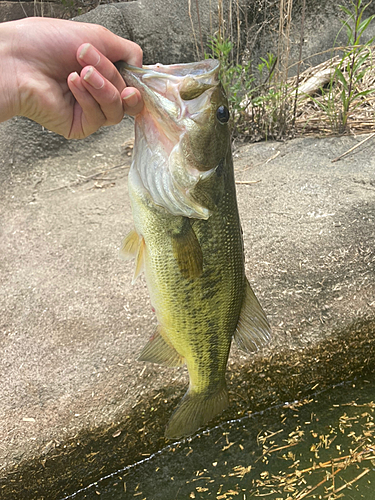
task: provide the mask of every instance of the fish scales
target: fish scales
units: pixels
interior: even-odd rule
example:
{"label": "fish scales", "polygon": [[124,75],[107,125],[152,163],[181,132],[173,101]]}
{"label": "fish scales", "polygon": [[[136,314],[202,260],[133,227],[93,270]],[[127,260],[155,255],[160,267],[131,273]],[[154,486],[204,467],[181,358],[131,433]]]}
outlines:
{"label": "fish scales", "polygon": [[[190,373],[191,387],[200,391],[206,390],[209,385],[222,384],[231,339],[237,323],[245,281],[243,269],[243,256],[241,239],[234,236],[233,231],[223,229],[223,219],[228,220],[228,227],[240,221],[231,221],[227,214],[236,213],[232,205],[235,198],[228,193],[219,210],[207,220],[196,220],[192,226],[203,252],[203,273],[198,279],[186,279],[181,275],[178,264],[173,254],[172,237],[154,231],[160,223],[167,233],[170,224],[175,224],[175,217],[165,214],[162,222],[159,213],[150,212],[146,224],[143,220],[142,231],[148,256],[144,259],[149,262],[145,269],[147,283],[151,284],[150,289],[151,301],[158,314],[158,321],[162,325],[166,336],[175,348],[185,359]],[[220,343],[216,341],[217,337],[221,338]]]}
{"label": "fish scales", "polygon": [[189,374],[189,389],[172,416],[166,430],[166,437],[173,438],[191,435],[229,405],[225,378],[226,366],[233,336],[237,337],[240,347],[251,353],[270,338],[270,329],[264,313],[251,289],[245,276],[242,234],[237,206],[228,121],[228,103],[218,80],[218,61],[209,60],[196,63],[167,66],[159,65],[137,68],[121,64],[120,68],[126,82],[140,90],[145,99],[145,109],[136,119],[136,134],[132,164],[129,174],[129,189],[135,228],[124,241],[122,251],[124,258],[136,258],[135,278],[144,270],[151,300],[158,320],[158,329],[142,351],[140,360],[155,362],[169,366],[177,366],[186,363]]}

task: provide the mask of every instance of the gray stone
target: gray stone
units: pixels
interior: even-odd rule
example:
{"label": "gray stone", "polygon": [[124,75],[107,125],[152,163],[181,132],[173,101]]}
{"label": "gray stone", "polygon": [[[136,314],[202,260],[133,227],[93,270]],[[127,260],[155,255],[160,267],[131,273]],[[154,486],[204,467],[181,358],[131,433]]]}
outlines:
{"label": "gray stone", "polygon": [[[315,66],[335,55],[343,55],[342,50],[334,50],[335,48],[348,46],[348,39],[345,26],[341,23],[349,17],[341,11],[340,5],[346,6],[352,13],[353,9],[353,3],[349,0],[344,0],[339,2],[320,0],[307,0],[306,4],[304,26],[304,33],[302,51],[302,70],[310,66]],[[292,18],[292,25],[290,41],[291,45],[289,64],[295,64],[299,59],[299,53],[300,37],[302,14],[302,0],[299,0],[294,6]],[[361,43],[365,43],[375,36],[375,22],[372,23],[362,36]],[[375,4],[370,4],[363,15],[363,19],[375,14]],[[261,44],[257,49],[260,56],[263,48]],[[295,74],[296,70],[296,65],[291,69],[290,74]],[[275,36],[274,43],[276,43]]]}
{"label": "gray stone", "polygon": [[[161,0],[138,0],[129,2],[102,5],[91,11],[74,19],[74,20],[101,24],[121,36],[133,40],[141,46],[144,52],[144,64],[162,63],[167,64],[193,61],[202,57],[200,32],[195,2],[172,0],[165,2]],[[340,3],[321,0],[306,0],[304,26],[304,37],[302,56],[305,62],[303,68],[316,65],[330,58],[331,54],[330,49],[347,44],[346,30],[342,28],[341,20],[347,18],[338,6],[342,4],[352,10],[351,0],[344,0]],[[239,39],[241,52],[247,48],[251,58],[257,66],[260,57],[265,57],[268,52],[277,53],[279,25],[279,6],[273,2],[255,2],[243,0],[239,4],[239,14],[241,35]],[[199,0],[199,17],[204,51],[207,51],[207,43],[218,30],[218,15],[217,2],[210,0]],[[293,6],[290,39],[290,53],[288,66],[292,66],[289,74],[294,74],[297,70],[295,64],[299,59],[299,52],[302,6],[302,0],[298,0]],[[223,2],[226,32],[231,34],[236,41],[237,15],[235,10],[229,12],[229,2]],[[375,36],[375,22],[365,32],[362,43]],[[371,4],[365,11],[364,18],[375,13],[375,5]]]}
{"label": "gray stone", "polygon": [[[144,52],[144,64],[152,64],[158,62],[165,64],[194,61],[197,57],[196,46],[192,30],[192,22],[195,27],[195,31],[200,48],[198,24],[194,1],[192,2],[191,19],[189,15],[189,3],[175,0],[166,3],[160,0],[153,1],[145,0],[105,5],[101,5],[88,13],[75,18],[75,20],[100,24],[106,27],[120,36],[133,40],[141,46]],[[200,2],[200,19],[202,28],[204,47],[210,35],[210,11],[208,2]]]}

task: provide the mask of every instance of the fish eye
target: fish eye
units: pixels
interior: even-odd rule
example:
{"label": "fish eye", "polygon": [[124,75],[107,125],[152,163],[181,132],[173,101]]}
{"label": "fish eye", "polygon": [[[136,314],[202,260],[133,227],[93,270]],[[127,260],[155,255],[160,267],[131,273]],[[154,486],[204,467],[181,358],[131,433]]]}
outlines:
{"label": "fish eye", "polygon": [[223,105],[220,105],[216,112],[217,119],[218,119],[220,123],[227,123],[229,120],[230,115],[227,107]]}

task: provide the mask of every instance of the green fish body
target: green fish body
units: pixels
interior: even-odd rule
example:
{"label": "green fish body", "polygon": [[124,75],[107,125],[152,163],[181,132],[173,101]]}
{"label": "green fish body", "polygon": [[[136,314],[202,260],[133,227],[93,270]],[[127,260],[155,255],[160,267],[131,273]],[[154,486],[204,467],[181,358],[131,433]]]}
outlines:
{"label": "green fish body", "polygon": [[135,278],[144,270],[151,299],[158,321],[157,330],[143,350],[139,359],[169,366],[179,366],[186,363],[190,381],[188,391],[170,419],[166,432],[167,438],[177,438],[191,435],[228,406],[228,396],[225,374],[232,338],[247,352],[253,352],[269,340],[270,334],[268,322],[245,276],[242,234],[238,212],[230,140],[228,103],[218,79],[219,63],[213,59],[196,63],[167,66],[159,65],[134,68],[121,63],[120,70],[127,84],[140,89],[145,102],[144,110],[135,119],[136,132],[132,166],[129,173],[129,190],[135,227],[123,242],[122,253],[126,259],[136,258]]}

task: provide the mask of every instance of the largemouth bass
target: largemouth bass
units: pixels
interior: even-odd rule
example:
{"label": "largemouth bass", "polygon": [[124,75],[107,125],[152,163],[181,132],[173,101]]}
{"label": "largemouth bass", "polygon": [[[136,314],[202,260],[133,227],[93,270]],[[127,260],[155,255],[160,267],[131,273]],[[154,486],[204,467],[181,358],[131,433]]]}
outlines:
{"label": "largemouth bass", "polygon": [[213,59],[200,62],[165,66],[160,64],[135,68],[120,62],[119,68],[127,84],[140,90],[145,102],[144,110],[135,118],[135,140],[132,164],[129,173],[129,191],[135,227],[125,239],[121,251],[124,257],[136,261],[134,279],[144,270],[152,304],[158,320],[157,330],[144,348],[139,359],[169,366],[179,366],[186,363],[190,381],[188,391],[171,417],[165,433],[169,439],[191,435],[228,406],[228,393],[225,378],[226,367],[232,338],[247,352],[254,352],[270,339],[270,329],[266,317],[245,276],[243,242],[236,197],[230,138],[228,102],[218,79],[219,63]]}

